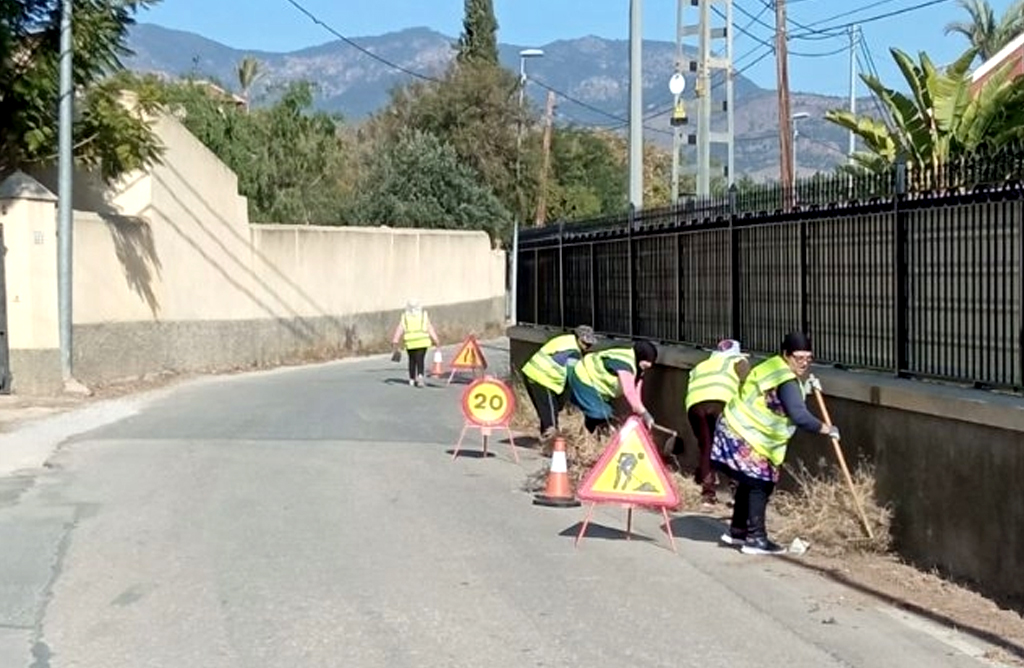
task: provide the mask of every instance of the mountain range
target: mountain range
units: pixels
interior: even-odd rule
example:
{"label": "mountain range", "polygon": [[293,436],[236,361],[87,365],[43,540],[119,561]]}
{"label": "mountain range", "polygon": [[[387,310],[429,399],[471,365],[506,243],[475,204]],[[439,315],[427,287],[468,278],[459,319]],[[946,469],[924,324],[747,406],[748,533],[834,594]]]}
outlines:
{"label": "mountain range", "polygon": [[[410,72],[433,77],[443,72],[453,57],[456,39],[426,28],[411,28],[388,34],[351,39],[362,48],[407,71],[402,71],[370,57],[342,39],[287,53],[236,49],[193,33],[142,23],[132,26],[127,44],[134,54],[124,60],[128,69],[174,77],[188,75],[211,78],[230,89],[237,89],[237,64],[248,55],[260,60],[264,74],[252,92],[256,105],[272,85],[292,80],[305,79],[318,85],[317,108],[342,114],[349,121],[359,121],[388,103],[390,89],[414,79]],[[557,91],[557,121],[624,129],[627,125],[629,88],[628,41],[589,36],[541,45],[545,56],[528,60],[529,101],[541,110],[549,88]],[[737,172],[758,179],[777,178],[779,149],[777,99],[774,89],[763,89],[739,72],[734,78],[736,139],[735,150]],[[823,119],[826,109],[847,107],[847,99],[802,92],[792,92],[791,111],[810,114],[798,123],[797,164],[801,176],[830,170],[845,159],[848,133]],[[672,42],[645,40],[643,48],[645,139],[670,148],[672,100],[667,81],[675,69],[676,47]],[[499,44],[501,63],[518,72],[520,45]],[[691,75],[685,98],[690,121],[684,132],[696,132]],[[724,86],[712,79],[717,104],[724,99]],[[716,126],[725,120],[720,112],[714,122]],[[869,101],[858,100],[859,109]]]}

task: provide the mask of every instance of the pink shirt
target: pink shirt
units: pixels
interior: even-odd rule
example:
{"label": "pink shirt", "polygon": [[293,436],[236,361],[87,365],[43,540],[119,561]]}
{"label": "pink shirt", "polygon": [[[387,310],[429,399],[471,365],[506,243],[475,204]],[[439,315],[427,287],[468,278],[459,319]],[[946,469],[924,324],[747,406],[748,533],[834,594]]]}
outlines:
{"label": "pink shirt", "polygon": [[623,391],[623,395],[635,413],[642,414],[647,411],[642,401],[642,392],[643,380],[637,382],[634,374],[628,371],[620,371],[616,372]]}

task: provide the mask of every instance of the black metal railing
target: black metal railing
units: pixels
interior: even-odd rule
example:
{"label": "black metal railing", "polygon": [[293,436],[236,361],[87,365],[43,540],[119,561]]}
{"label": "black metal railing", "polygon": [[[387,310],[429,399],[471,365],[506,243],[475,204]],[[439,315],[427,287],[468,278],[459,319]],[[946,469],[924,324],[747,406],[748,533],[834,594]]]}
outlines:
{"label": "black metal railing", "polygon": [[523,231],[520,238],[518,312],[520,323],[568,327],[587,322],[604,334],[707,346],[726,336],[736,337],[750,350],[772,352],[787,332],[798,328],[811,334],[819,361],[847,367],[888,371],[904,376],[940,379],[986,387],[1024,390],[1024,354],[1022,336],[1024,304],[1024,153],[1003,152],[936,168],[914,169],[900,166],[883,175],[820,177],[801,181],[795,189],[768,187],[617,217]]}

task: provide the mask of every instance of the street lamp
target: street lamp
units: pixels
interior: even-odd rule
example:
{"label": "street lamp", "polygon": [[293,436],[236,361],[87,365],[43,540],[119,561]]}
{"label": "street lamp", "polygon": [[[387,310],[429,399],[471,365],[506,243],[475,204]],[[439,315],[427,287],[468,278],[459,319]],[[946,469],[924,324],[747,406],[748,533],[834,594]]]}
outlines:
{"label": "street lamp", "polygon": [[520,79],[519,102],[519,119],[517,131],[516,178],[516,188],[519,207],[514,218],[511,271],[511,289],[509,316],[513,325],[517,324],[518,268],[519,222],[522,212],[521,171],[521,151],[523,128],[523,108],[525,101],[525,90],[527,81],[526,72],[526,59],[543,57],[544,53],[543,49],[529,48],[520,50]]}
{"label": "street lamp", "polygon": [[799,135],[797,121],[806,119],[810,117],[809,112],[797,112],[791,116],[793,123],[792,141],[793,167],[792,186],[795,195],[797,180],[797,139]]}

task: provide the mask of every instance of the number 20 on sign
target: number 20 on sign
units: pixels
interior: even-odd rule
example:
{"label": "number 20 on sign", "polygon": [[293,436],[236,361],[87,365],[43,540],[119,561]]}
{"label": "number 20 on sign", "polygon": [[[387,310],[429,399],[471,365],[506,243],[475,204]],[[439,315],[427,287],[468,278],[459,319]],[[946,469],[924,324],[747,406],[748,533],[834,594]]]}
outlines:
{"label": "number 20 on sign", "polygon": [[518,456],[509,424],[515,408],[514,392],[504,383],[494,377],[486,376],[471,383],[462,393],[461,407],[466,422],[452,457],[457,457],[462,442],[467,431],[474,428],[480,429],[483,439],[483,453],[486,458],[489,438],[494,428],[502,428],[508,432],[510,445],[516,461],[518,462]]}

